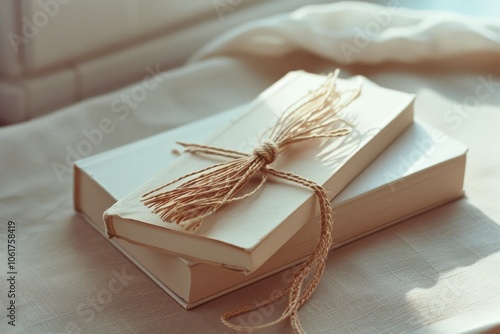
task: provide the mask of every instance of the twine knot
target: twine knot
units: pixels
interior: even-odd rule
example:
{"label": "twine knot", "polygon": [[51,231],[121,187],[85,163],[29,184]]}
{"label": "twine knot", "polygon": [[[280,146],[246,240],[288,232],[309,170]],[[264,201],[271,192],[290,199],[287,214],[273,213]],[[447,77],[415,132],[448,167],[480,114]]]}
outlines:
{"label": "twine knot", "polygon": [[266,141],[259,147],[254,150],[253,153],[255,156],[262,157],[266,163],[266,165],[268,165],[272,163],[277,159],[279,151],[279,147],[272,141],[267,140],[269,141]]}
{"label": "twine knot", "polygon": [[[349,134],[349,129],[332,127],[336,122],[345,122],[336,114],[359,95],[360,89],[355,90],[349,98],[343,98],[344,93],[336,90],[337,69],[334,75],[330,75],[322,85],[294,103],[284,111],[270,132],[269,139],[253,151],[253,155],[243,152],[205,145],[180,143],[189,152],[195,152],[226,157],[231,159],[182,176],[143,195],[142,201],[154,213],[158,214],[163,221],[178,224],[186,230],[196,230],[205,218],[211,215],[224,205],[249,197],[263,187],[269,175],[304,186],[314,191],[318,200],[320,211],[320,234],[316,247],[293,278],[289,286],[276,295],[259,303],[228,312],[221,317],[222,322],[228,327],[239,331],[248,332],[275,324],[289,317],[295,333],[304,333],[298,317],[298,310],[309,298],[318,285],[325,267],[325,263],[332,240],[333,218],[332,208],[325,189],[320,185],[299,175],[289,172],[278,171],[268,165],[276,161],[279,153],[295,143],[321,138],[341,137]],[[242,326],[231,323],[229,319],[262,307],[271,303],[288,294],[288,305],[279,319],[256,326]],[[261,181],[250,191],[244,194],[238,192],[257,174],[261,174]],[[190,178],[174,189],[162,190],[186,178]]]}

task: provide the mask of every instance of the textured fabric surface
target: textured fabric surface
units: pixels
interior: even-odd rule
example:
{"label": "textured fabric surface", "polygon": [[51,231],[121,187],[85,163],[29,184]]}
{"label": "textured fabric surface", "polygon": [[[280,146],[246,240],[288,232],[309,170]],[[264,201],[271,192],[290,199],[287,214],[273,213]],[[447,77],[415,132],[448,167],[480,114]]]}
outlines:
{"label": "textured fabric surface", "polygon": [[[343,76],[362,74],[381,85],[417,94],[415,107],[416,117],[469,146],[465,185],[466,197],[336,250],[330,256],[322,282],[311,299],[299,312],[303,326],[310,333],[420,332],[425,333],[484,332],[500,324],[500,205],[500,131],[500,61],[498,55],[498,28],[493,24],[463,17],[405,11],[392,14],[391,23],[380,30],[349,64],[338,55],[340,45],[336,35],[356,47],[357,26],[363,28],[380,7],[361,5],[347,16],[336,17],[349,4],[304,11],[260,22],[222,37],[199,55],[189,66],[158,75],[131,87],[75,105],[45,117],[0,129],[0,216],[1,308],[8,308],[7,221],[14,221],[16,230],[16,327],[9,326],[3,310],[0,331],[10,333],[232,333],[219,322],[219,316],[230,308],[259,301],[289,281],[292,272],[286,271],[191,310],[185,311],[77,215],[72,210],[72,175],[67,164],[73,159],[97,153],[250,101],[261,91],[290,70],[301,68],[313,72],[325,72],[342,64]],[[264,43],[245,48],[246,39],[254,35],[260,41],[284,29],[283,24],[290,21],[298,43],[284,37],[277,52]],[[279,314],[282,303],[236,319],[239,324],[259,324]],[[289,333],[287,322],[263,333]],[[401,54],[411,55],[411,63],[402,58]],[[335,28],[336,33],[319,34]],[[434,22],[432,30],[426,22]],[[392,35],[391,43],[383,44]]]}

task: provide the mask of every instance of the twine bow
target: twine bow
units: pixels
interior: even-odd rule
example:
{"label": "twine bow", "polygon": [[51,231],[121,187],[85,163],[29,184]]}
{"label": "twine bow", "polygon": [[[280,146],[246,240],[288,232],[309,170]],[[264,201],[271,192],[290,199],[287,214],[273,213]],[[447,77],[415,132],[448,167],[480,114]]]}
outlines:
{"label": "twine bow", "polygon": [[[334,74],[330,74],[322,85],[286,109],[272,129],[268,140],[255,149],[251,154],[205,145],[178,143],[186,148],[185,152],[195,152],[226,157],[232,159],[180,177],[143,195],[142,202],[166,222],[178,224],[186,230],[195,230],[201,226],[203,219],[213,214],[222,206],[249,197],[260,189],[266,181],[269,174],[308,187],[316,194],[319,203],[321,232],[318,242],[313,252],[302,265],[289,286],[276,295],[259,303],[228,312],[221,316],[221,321],[228,327],[241,331],[250,331],[271,326],[289,317],[293,328],[298,333],[304,333],[298,317],[298,310],[314,291],[318,284],[325,268],[325,263],[332,241],[333,216],[331,206],[325,190],[321,185],[293,173],[276,170],[270,166],[278,157],[281,152],[291,145],[306,140],[344,136],[350,134],[350,127],[333,128],[339,122],[349,124],[337,116],[338,112],[351,102],[359,95],[359,88],[348,99],[341,99],[342,93],[336,90],[336,81],[339,71]],[[288,306],[278,319],[263,325],[246,327],[233,324],[227,320],[239,315],[262,307],[280,298],[287,293],[289,297]],[[261,177],[259,184],[246,194],[239,195],[240,190],[258,173]],[[165,191],[160,190],[187,178],[191,178],[174,189]]]}

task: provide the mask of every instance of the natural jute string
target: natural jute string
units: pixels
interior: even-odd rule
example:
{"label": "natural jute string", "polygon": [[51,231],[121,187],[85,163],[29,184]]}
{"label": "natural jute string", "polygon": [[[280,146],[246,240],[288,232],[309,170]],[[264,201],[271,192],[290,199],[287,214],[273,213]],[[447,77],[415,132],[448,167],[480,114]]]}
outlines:
{"label": "natural jute string", "polygon": [[[260,189],[266,181],[269,174],[310,188],[316,195],[319,202],[321,231],[317,246],[294,277],[290,285],[279,294],[256,305],[248,306],[222,314],[221,320],[226,326],[239,331],[250,331],[271,326],[289,317],[295,332],[305,333],[298,318],[298,310],[311,295],[317,286],[323,273],[328,252],[332,242],[333,219],[331,206],[325,190],[321,185],[293,173],[275,170],[270,166],[277,158],[280,152],[295,143],[306,140],[344,136],[350,133],[350,128],[343,127],[334,129],[334,125],[340,123],[348,123],[339,118],[336,114],[359,95],[360,88],[347,98],[341,98],[342,94],[336,88],[337,70],[334,74],[330,74],[322,85],[286,109],[272,129],[268,140],[250,154],[203,145],[180,143],[189,152],[196,152],[227,157],[232,159],[183,176],[143,195],[142,202],[166,222],[178,224],[187,230],[195,230],[201,225],[204,218],[211,215],[224,205],[250,196]],[[227,321],[231,318],[264,306],[286,295],[290,296],[287,307],[279,319],[259,326],[242,327]],[[237,193],[257,174],[261,176],[260,183],[248,193],[240,195]],[[190,179],[174,189],[165,191],[161,190],[186,178]]]}

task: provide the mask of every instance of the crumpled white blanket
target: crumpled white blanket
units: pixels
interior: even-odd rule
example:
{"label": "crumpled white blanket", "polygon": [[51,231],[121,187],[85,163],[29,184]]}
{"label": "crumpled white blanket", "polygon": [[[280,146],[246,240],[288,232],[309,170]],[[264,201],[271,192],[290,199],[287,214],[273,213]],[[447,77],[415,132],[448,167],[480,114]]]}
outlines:
{"label": "crumpled white blanket", "polygon": [[307,6],[289,14],[248,22],[207,44],[192,57],[193,61],[219,55],[239,53],[263,56],[283,56],[299,48],[340,64],[361,63],[373,64],[390,61],[412,63],[429,59],[436,60],[475,52],[492,51],[500,52],[500,21],[496,19],[480,20],[453,13],[409,10],[401,7],[402,1],[394,1],[387,7],[360,2],[340,2],[333,5],[317,5]]}
{"label": "crumpled white blanket", "polygon": [[[322,72],[341,66],[343,75],[363,74],[381,85],[417,94],[415,108],[417,118],[436,127],[470,147],[465,183],[466,198],[442,207],[344,247],[332,253],[321,285],[300,313],[304,328],[310,333],[351,332],[399,332],[453,333],[486,331],[500,325],[500,208],[498,200],[500,196],[500,94],[499,23],[436,12],[416,12],[395,7],[388,9],[368,4],[346,2],[302,10],[246,24],[212,42],[194,56],[188,66],[147,78],[136,85],[64,109],[49,116],[0,129],[0,218],[0,259],[2,270],[0,303],[5,313],[11,299],[16,302],[15,328],[2,315],[1,332],[40,333],[230,333],[219,321],[219,315],[229,309],[266,298],[272,290],[284,286],[290,273],[279,274],[189,311],[183,309],[73,212],[71,160],[94,154],[245,103],[288,71],[300,68],[315,72]],[[15,267],[16,273],[15,298],[8,297],[7,253],[8,221],[15,221]],[[235,320],[241,324],[258,324],[277,314],[277,310],[267,309]],[[284,322],[267,333],[287,333],[290,328]],[[159,154],[169,154],[159,148]]]}

